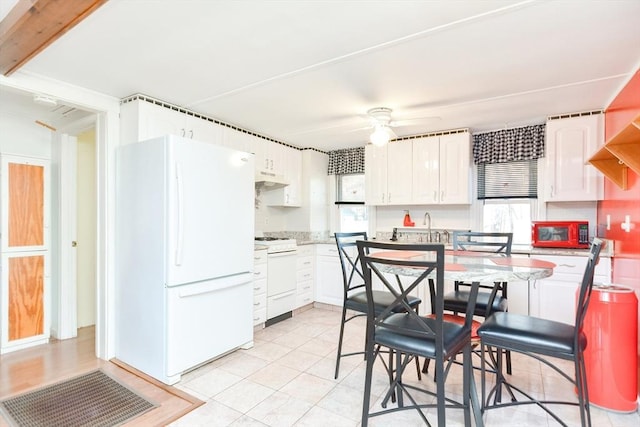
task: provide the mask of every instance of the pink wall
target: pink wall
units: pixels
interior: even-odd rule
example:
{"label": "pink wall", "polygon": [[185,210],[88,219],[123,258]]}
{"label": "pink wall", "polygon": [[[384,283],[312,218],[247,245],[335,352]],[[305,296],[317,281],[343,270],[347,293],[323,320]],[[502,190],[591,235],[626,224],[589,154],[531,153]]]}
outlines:
{"label": "pink wall", "polygon": [[[598,211],[597,215],[599,224],[606,224],[607,215],[610,215],[611,229],[604,231],[604,237],[615,241],[615,255],[613,261],[613,281],[617,283],[632,286],[640,292],[640,176],[628,168],[628,190],[622,190],[605,177],[605,185],[604,200],[598,203]],[[608,140],[617,133],[633,119],[640,114],[640,70],[638,70],[605,111],[605,139]],[[630,215],[632,224],[631,232],[624,231],[621,227],[626,215]],[[599,227],[601,231],[605,227]]]}
{"label": "pink wall", "polygon": [[[628,168],[628,190],[622,190],[605,177],[605,184],[604,199],[598,203],[597,216],[598,224],[606,224],[608,214],[611,219],[611,229],[606,231],[604,227],[597,227],[605,232],[603,237],[614,240],[614,246],[615,252],[612,260],[613,274],[613,283],[629,286],[635,290],[636,295],[640,301],[640,176]],[[632,78],[616,97],[605,111],[605,140],[608,140],[622,129],[634,118],[640,115],[640,69]],[[632,226],[630,233],[620,228],[625,219],[625,215],[630,215]],[[637,323],[640,325],[640,312]],[[640,340],[637,346],[640,353]],[[640,368],[638,371],[640,384]]]}

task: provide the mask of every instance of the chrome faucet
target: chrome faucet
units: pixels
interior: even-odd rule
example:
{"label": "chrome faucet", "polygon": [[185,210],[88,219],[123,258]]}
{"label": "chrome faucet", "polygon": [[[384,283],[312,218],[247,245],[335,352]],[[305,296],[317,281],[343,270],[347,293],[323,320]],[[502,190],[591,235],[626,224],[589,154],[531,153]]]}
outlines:
{"label": "chrome faucet", "polygon": [[[427,235],[427,242],[431,242],[432,241],[431,234],[431,218],[429,212],[425,212],[423,223],[423,225],[427,225],[428,230]],[[427,221],[428,219],[428,223]]]}

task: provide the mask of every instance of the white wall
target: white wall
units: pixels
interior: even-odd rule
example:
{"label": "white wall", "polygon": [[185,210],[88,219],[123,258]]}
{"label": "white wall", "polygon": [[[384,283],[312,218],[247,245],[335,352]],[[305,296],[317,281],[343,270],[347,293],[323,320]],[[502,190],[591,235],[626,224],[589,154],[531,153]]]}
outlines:
{"label": "white wall", "polygon": [[51,153],[52,131],[42,126],[35,123],[37,116],[32,113],[15,111],[12,111],[10,103],[0,102],[0,153],[21,155],[38,157],[50,159]]}
{"label": "white wall", "polygon": [[415,223],[415,227],[427,227],[424,225],[425,213],[428,212],[431,218],[431,225],[432,229],[468,229],[472,228],[471,214],[471,205],[452,205],[448,206],[428,205],[414,205],[412,206],[380,206],[376,208],[376,231],[391,232],[393,227],[402,227],[404,218],[405,210],[409,210],[412,219]]}

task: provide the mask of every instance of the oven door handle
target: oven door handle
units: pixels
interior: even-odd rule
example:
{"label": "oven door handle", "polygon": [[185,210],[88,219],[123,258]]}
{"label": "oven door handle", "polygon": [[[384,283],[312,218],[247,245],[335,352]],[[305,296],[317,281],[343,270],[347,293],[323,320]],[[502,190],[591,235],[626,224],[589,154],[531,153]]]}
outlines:
{"label": "oven door handle", "polygon": [[280,257],[293,256],[297,255],[298,250],[291,250],[289,251],[272,253],[268,253],[268,257]]}

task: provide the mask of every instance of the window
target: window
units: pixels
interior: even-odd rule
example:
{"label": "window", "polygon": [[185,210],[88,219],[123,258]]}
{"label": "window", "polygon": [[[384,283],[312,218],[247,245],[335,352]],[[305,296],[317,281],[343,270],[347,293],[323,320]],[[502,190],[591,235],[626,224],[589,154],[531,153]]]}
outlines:
{"label": "window", "polygon": [[478,164],[478,199],[532,198],[537,198],[537,160],[524,160],[499,163],[487,164]]}
{"label": "window", "polygon": [[514,238],[513,243],[527,245],[531,243],[531,213],[536,205],[537,191],[537,160],[521,160],[508,162],[478,165],[478,200],[484,200],[483,211],[483,232],[513,232]]}
{"label": "window", "polygon": [[364,203],[365,197],[364,189],[365,189],[365,174],[347,174],[345,175],[337,175],[336,178],[337,185],[336,198],[336,203],[355,202]]}
{"label": "window", "polygon": [[483,231],[488,232],[514,232],[513,244],[523,244],[527,245],[531,243],[531,213],[534,201],[522,199],[504,199],[502,200],[485,200],[483,208]]}
{"label": "window", "polygon": [[339,231],[346,232],[367,231],[368,227],[368,213],[367,208],[364,204],[364,198],[365,180],[364,174],[347,174],[343,175],[336,175],[336,205],[338,206],[339,218]]}

